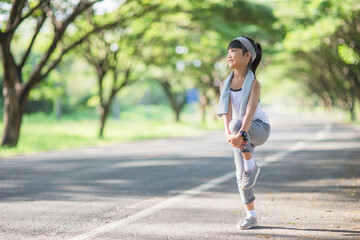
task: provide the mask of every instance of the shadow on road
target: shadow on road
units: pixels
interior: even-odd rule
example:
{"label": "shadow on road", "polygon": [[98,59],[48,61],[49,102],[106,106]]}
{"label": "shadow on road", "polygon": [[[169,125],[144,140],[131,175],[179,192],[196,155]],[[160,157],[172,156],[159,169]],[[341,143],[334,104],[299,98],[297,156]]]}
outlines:
{"label": "shadow on road", "polygon": [[267,229],[272,230],[276,229],[285,230],[302,231],[320,232],[327,232],[332,233],[330,232],[337,233],[344,233],[348,236],[360,236],[360,231],[343,230],[333,229],[313,229],[303,228],[305,229],[299,228],[294,228],[282,227],[264,226],[260,226],[255,229],[261,230],[259,229]]}
{"label": "shadow on road", "polygon": [[[38,163],[36,159],[17,163],[16,160],[9,162],[10,167],[0,169],[0,202],[11,201],[34,201],[39,200],[62,201],[88,201],[93,198],[136,197],[171,196],[173,192],[181,192],[201,184],[216,175],[218,171],[227,172],[232,168],[232,159],[221,157],[199,157],[195,158],[172,154],[160,156],[149,156],[142,154],[135,155],[123,155],[119,158],[113,157],[103,157],[96,159],[58,159]],[[206,171],[200,171],[206,167]]]}

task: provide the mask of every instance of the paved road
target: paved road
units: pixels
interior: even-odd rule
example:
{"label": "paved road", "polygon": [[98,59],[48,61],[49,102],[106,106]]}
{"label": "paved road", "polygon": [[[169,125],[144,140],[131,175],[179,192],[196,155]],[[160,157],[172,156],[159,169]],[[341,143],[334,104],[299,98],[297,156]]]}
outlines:
{"label": "paved road", "polygon": [[245,214],[236,188],[232,150],[226,142],[222,131],[211,132],[197,137],[176,139],[167,139],[131,142],[104,148],[90,148],[15,157],[0,160],[0,239],[189,239],[360,239],[360,128],[327,118],[281,115],[273,114],[271,119],[273,131],[268,142],[257,149],[255,157],[262,169],[255,190],[259,228],[245,231],[235,230],[235,224]]}

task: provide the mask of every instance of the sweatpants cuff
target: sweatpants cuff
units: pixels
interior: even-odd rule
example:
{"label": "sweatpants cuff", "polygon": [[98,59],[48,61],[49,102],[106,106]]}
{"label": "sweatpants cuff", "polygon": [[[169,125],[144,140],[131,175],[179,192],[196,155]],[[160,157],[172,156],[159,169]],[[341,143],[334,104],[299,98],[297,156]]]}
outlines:
{"label": "sweatpants cuff", "polygon": [[255,202],[255,196],[249,200],[244,201],[244,204],[248,204],[253,202],[254,200]]}

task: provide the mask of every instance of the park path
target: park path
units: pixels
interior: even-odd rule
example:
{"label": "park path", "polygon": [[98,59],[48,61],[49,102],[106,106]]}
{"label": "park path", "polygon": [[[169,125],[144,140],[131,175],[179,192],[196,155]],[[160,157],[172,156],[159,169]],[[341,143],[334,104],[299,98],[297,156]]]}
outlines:
{"label": "park path", "polygon": [[163,139],[131,142],[107,147],[87,148],[14,157],[0,160],[0,239],[174,239],[360,239],[360,128],[330,118],[295,115],[271,114],[272,132],[268,142],[257,149],[255,157],[262,170],[255,188],[257,214],[260,227],[252,230],[240,231],[235,229],[236,222],[245,214],[236,187],[232,150],[226,142],[223,131],[215,131],[191,138]]}

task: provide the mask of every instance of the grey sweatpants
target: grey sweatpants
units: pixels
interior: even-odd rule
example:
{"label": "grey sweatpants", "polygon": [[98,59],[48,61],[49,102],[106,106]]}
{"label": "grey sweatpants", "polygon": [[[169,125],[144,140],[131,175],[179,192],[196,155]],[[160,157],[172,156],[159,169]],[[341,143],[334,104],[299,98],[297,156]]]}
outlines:
{"label": "grey sweatpants", "polygon": [[[245,190],[241,189],[241,183],[244,170],[244,161],[241,152],[254,152],[254,148],[261,145],[265,143],[268,138],[270,134],[270,125],[258,119],[252,121],[251,125],[248,131],[248,142],[245,149],[234,148],[234,158],[236,169],[236,175],[237,179],[238,187],[242,201],[246,204],[253,202],[255,199],[253,188],[247,189]],[[229,125],[229,129],[232,134],[237,134],[241,127],[242,121],[238,119],[233,119]]]}

